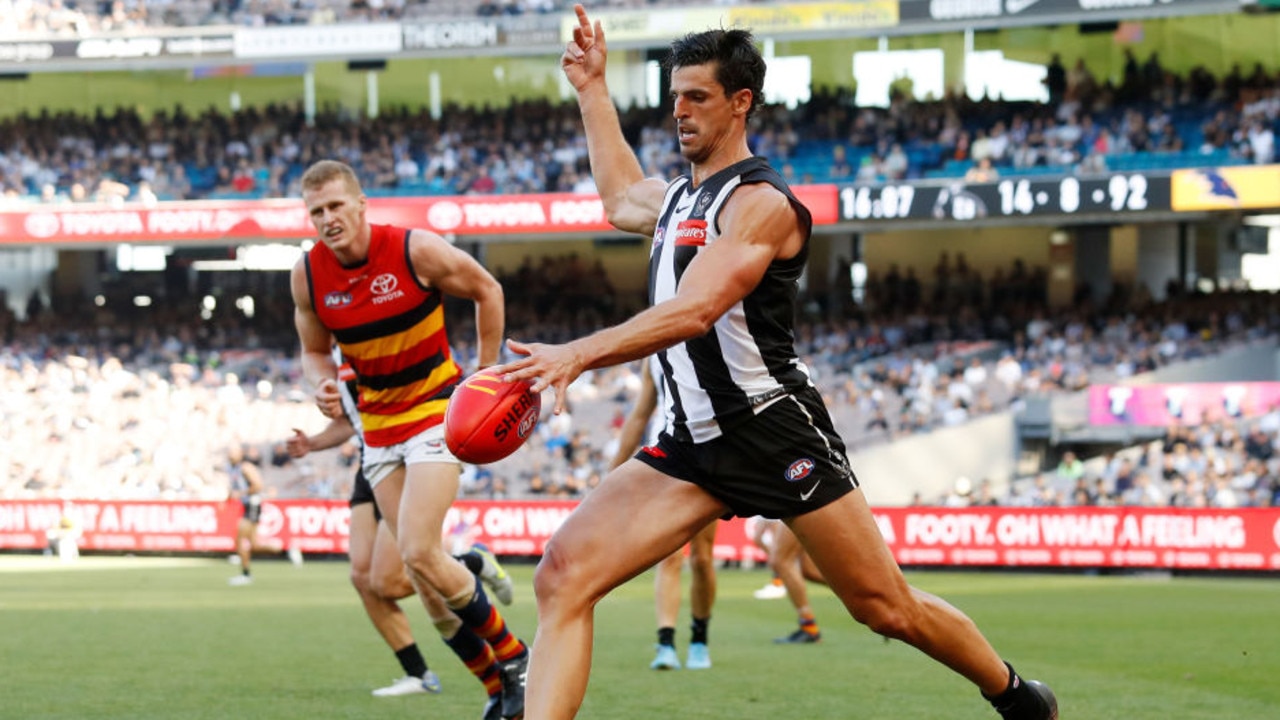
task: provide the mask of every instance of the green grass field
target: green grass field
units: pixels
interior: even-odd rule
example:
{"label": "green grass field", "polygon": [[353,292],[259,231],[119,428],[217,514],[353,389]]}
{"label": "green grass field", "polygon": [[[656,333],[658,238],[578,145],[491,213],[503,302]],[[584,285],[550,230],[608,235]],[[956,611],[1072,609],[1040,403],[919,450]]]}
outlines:
{"label": "green grass field", "polygon": [[[481,688],[439,642],[420,607],[407,604],[421,647],[444,682],[442,695],[376,699],[368,691],[400,675],[399,668],[364,616],[340,562],[312,562],[298,569],[281,562],[258,562],[254,586],[232,589],[225,582],[235,569],[220,560],[85,558],[73,567],[31,556],[0,556],[0,718],[141,719],[478,718],[484,698]],[[1175,578],[912,572],[912,583],[945,597],[974,617],[1000,651],[1029,675],[1050,681],[1060,699],[1063,719],[1093,720],[1279,718],[1280,699],[1280,580]],[[598,609],[596,666],[581,718],[612,720],[728,718],[866,720],[995,718],[968,683],[899,643],[886,643],[849,619],[826,588],[812,588],[825,641],[815,646],[774,646],[769,640],[792,629],[793,616],[785,600],[759,601],[750,596],[766,579],[764,571],[723,570],[711,637],[715,667],[708,671],[649,672],[654,633],[650,575],[615,591]],[[517,601],[506,613],[515,631],[531,640],[535,620],[530,565],[511,568],[518,581]],[[677,635],[681,649],[687,642],[687,608]]]}

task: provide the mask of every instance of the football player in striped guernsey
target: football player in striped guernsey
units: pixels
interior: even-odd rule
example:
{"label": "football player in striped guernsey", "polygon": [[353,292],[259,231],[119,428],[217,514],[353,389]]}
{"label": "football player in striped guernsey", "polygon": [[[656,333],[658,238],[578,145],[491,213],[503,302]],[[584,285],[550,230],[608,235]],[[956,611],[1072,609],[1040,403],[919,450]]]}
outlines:
{"label": "football player in striped guernsey", "polygon": [[747,142],[747,120],[763,98],[765,63],[749,31],[735,28],[692,33],[673,42],[667,63],[677,140],[690,172],[670,182],[646,177],[622,130],[606,81],[606,43],[601,22],[592,23],[579,4],[578,23],[562,57],[562,69],[576,91],[587,137],[591,168],[609,221],[618,229],[652,237],[649,308],[622,323],[559,346],[508,341],[521,358],[493,370],[511,381],[534,380],[533,391],[553,388],[559,411],[567,388],[582,372],[656,355],[663,372],[666,425],[657,442],[611,472],[560,527],[547,546],[535,576],[539,621],[525,702],[528,720],[565,720],[575,716],[586,693],[591,662],[594,605],[611,590],[676,551],[711,521],[726,514],[780,518],[786,522],[853,617],[878,633],[911,644],[972,682],[1006,720],[1050,720],[1057,717],[1056,701],[1045,685],[1018,677],[965,614],[937,597],[909,586],[881,534],[820,395],[794,348],[798,285],[806,261],[812,215],[764,158],[753,156]]}

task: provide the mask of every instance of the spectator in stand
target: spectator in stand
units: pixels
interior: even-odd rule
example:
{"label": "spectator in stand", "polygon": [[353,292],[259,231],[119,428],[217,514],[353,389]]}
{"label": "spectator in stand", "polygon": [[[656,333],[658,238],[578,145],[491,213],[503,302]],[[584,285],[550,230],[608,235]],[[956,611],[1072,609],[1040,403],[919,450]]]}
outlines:
{"label": "spectator in stand", "polygon": [[990,156],[983,156],[972,166],[967,170],[964,178],[966,182],[980,183],[991,182],[999,178],[999,173],[994,166]]}

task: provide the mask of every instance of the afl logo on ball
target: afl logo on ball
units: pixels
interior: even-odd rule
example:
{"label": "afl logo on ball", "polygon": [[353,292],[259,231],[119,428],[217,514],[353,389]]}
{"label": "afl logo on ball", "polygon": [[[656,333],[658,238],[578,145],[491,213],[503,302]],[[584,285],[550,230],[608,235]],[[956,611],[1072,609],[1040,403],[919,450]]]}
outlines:
{"label": "afl logo on ball", "polygon": [[792,463],[786,470],[786,477],[789,482],[796,482],[802,480],[810,475],[815,468],[815,464],[813,460],[808,458],[802,458]]}
{"label": "afl logo on ball", "polygon": [[533,407],[527,412],[518,425],[517,432],[518,437],[522,439],[526,439],[538,421],[539,415],[539,408]]}

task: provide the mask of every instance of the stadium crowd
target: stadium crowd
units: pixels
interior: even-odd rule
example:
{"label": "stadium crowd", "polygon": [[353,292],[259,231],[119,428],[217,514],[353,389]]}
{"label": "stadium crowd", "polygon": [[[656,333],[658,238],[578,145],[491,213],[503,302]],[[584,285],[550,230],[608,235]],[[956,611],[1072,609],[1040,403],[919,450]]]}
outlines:
{"label": "stadium crowd", "polygon": [[[175,302],[114,316],[107,308],[52,309],[34,299],[29,318],[0,314],[0,444],[0,496],[207,497],[226,493],[220,467],[228,445],[248,442],[267,460],[266,475],[275,492],[285,496],[344,497],[351,480],[353,447],[291,461],[280,444],[292,427],[313,428],[323,421],[301,384],[288,298],[264,297],[252,319],[230,308],[205,321]],[[1115,292],[1108,302],[1094,304],[1083,291],[1071,310],[1045,311],[1043,277],[1018,263],[983,280],[963,259],[943,254],[925,285],[892,268],[869,284],[863,305],[825,305],[822,298],[809,298],[797,344],[852,450],[1010,408],[1030,394],[1079,391],[1091,382],[1107,382],[1273,335],[1280,326],[1280,302],[1270,294],[1249,292],[1185,293],[1172,286],[1170,299],[1156,303],[1144,292]],[[639,385],[638,365],[589,373],[571,388],[569,413],[544,418],[537,437],[515,455],[490,467],[468,469],[466,494],[481,497],[577,497],[601,478],[625,413]],[[520,268],[495,272],[508,290],[508,334],[526,340],[558,340],[581,335],[634,310],[639,301],[611,291],[604,273],[571,256],[524,261]],[[467,307],[450,308],[451,341],[463,367],[474,364],[473,331]],[[584,297],[614,300],[586,303]]]}
{"label": "stadium crowd", "polygon": [[1280,504],[1280,407],[1273,407],[1262,418],[1242,419],[1227,417],[1209,419],[1198,424],[1169,426],[1162,438],[1089,459],[1078,458],[1073,450],[1066,450],[1056,468],[1014,481],[1004,493],[996,491],[988,480],[980,481],[976,488],[968,478],[959,478],[951,491],[930,503],[918,494],[914,503],[962,507],[993,505],[1020,507],[1107,506],[1202,508],[1272,507]]}
{"label": "stadium crowd", "polygon": [[[364,23],[430,16],[434,18],[512,16],[570,11],[573,3],[562,0],[149,0],[3,0],[0,4],[0,37],[80,37],[106,33],[125,33],[148,27],[175,27],[228,25],[256,27],[278,25],[325,25],[339,23]],[[671,3],[648,0],[578,0],[588,7],[643,7]],[[732,0],[715,0],[714,4],[737,4]]]}
{"label": "stadium crowd", "polygon": [[[298,105],[276,104],[229,113],[218,109],[158,108],[150,117],[126,107],[87,115],[64,111],[23,112],[0,119],[0,180],[6,205],[40,202],[153,202],[166,199],[296,197],[301,170],[317,158],[336,157],[354,165],[370,194],[434,195],[545,192],[594,192],[577,105],[543,100],[514,100],[504,107],[446,107],[438,120],[424,108],[388,107],[374,119],[334,107],[320,109],[311,125]],[[960,93],[933,100],[896,95],[887,109],[856,106],[850,89],[815,89],[811,101],[792,110],[780,105],[766,106],[756,120],[752,143],[756,153],[770,158],[792,182],[872,182],[966,173],[972,179],[991,179],[1003,173],[1097,171],[1122,162],[1170,156],[1185,164],[1270,163],[1275,158],[1274,133],[1280,120],[1280,75],[1258,65],[1247,74],[1238,65],[1220,78],[1200,67],[1183,77],[1164,70],[1154,54],[1141,66],[1131,54],[1121,82],[1098,81],[1082,63],[1056,74],[1049,104],[970,99]],[[683,166],[665,110],[633,107],[622,110],[623,127],[651,176],[671,177]]]}

